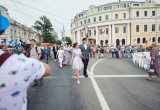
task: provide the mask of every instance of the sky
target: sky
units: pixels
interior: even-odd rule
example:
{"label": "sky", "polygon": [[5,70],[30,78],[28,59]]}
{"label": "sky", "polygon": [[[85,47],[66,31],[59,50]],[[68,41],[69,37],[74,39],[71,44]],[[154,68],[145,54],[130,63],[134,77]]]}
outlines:
{"label": "sky", "polygon": [[[53,25],[54,30],[58,33],[59,38],[61,39],[61,31],[63,30],[63,26],[64,24],[65,31],[65,35],[67,36],[71,36],[71,29],[70,27],[71,19],[73,19],[75,15],[83,11],[88,9],[90,5],[94,5],[98,6],[104,4],[110,3],[111,0],[0,0],[0,5],[5,6],[8,10],[10,17],[19,22],[29,27],[32,27],[35,21],[39,19],[39,17],[44,15],[48,17],[52,23]],[[146,0],[127,0],[128,1],[139,1],[143,2]],[[117,2],[120,0],[112,0],[112,2]],[[160,0],[154,0],[158,3],[160,3]],[[123,1],[127,1],[125,0],[123,0]],[[32,9],[35,8],[37,9]],[[17,3],[18,2],[20,3]]]}

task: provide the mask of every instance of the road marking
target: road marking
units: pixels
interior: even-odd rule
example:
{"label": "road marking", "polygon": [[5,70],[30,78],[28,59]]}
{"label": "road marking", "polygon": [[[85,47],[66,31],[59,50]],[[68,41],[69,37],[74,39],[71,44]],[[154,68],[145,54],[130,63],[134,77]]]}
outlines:
{"label": "road marking", "polygon": [[114,78],[118,77],[116,78],[123,77],[121,78],[125,77],[129,78],[142,77],[148,77],[148,75],[95,75],[92,77],[97,78]]}
{"label": "road marking", "polygon": [[[84,76],[80,75],[79,78],[86,78]],[[74,76],[70,77],[73,78],[77,78]]]}
{"label": "road marking", "polygon": [[46,76],[48,77],[44,77],[44,79],[56,79],[56,77],[52,76]]}
{"label": "road marking", "polygon": [[90,70],[87,70],[89,74],[90,73],[90,78],[96,93],[100,103],[102,110],[110,110],[110,109],[101,91],[98,85],[93,76],[94,76],[93,72],[94,68],[97,64],[103,60],[105,59],[102,59],[98,61],[92,66],[91,71],[91,72],[88,71]]}

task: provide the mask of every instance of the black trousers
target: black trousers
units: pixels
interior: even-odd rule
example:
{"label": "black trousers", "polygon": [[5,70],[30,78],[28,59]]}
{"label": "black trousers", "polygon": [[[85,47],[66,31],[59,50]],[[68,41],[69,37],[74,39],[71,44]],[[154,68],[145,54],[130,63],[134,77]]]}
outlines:
{"label": "black trousers", "polygon": [[83,74],[86,75],[87,75],[87,70],[89,59],[82,59],[84,65]]}
{"label": "black trousers", "polygon": [[112,52],[112,57],[114,57],[115,52]]}
{"label": "black trousers", "polygon": [[57,60],[57,52],[54,52],[54,59]]}

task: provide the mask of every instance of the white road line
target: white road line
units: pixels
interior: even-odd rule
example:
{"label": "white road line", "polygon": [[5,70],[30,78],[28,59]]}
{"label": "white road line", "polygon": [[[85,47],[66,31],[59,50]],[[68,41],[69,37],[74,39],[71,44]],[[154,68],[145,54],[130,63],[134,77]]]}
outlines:
{"label": "white road line", "polygon": [[44,77],[44,79],[56,79],[56,77],[52,76],[46,76],[48,77]]}
{"label": "white road line", "polygon": [[88,71],[90,70],[87,70],[89,74],[90,73],[90,78],[96,93],[100,103],[102,110],[110,110],[110,109],[101,91],[98,85],[93,76],[94,76],[93,73],[94,68],[97,64],[103,60],[104,59],[102,59],[98,61],[92,66],[91,71],[91,72]]}
{"label": "white road line", "polygon": [[[84,76],[80,75],[79,78],[86,78]],[[73,78],[77,78],[74,76],[70,77]]]}
{"label": "white road line", "polygon": [[131,78],[140,77],[148,77],[148,75],[95,75],[92,77],[97,78],[115,78],[118,77],[116,78],[123,77]]}

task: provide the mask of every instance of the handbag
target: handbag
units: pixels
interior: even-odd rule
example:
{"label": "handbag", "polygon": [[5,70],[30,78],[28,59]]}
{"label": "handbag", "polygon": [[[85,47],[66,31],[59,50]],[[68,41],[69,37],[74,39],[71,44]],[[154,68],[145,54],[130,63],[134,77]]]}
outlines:
{"label": "handbag", "polygon": [[150,64],[150,68],[148,72],[153,73],[155,72],[155,65],[156,64],[152,63]]}

